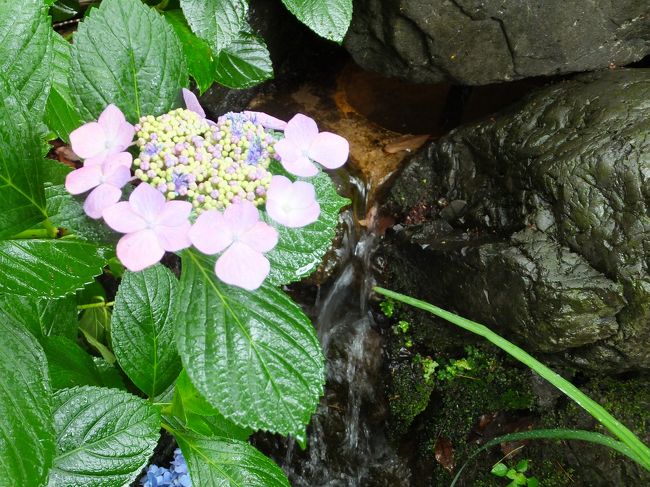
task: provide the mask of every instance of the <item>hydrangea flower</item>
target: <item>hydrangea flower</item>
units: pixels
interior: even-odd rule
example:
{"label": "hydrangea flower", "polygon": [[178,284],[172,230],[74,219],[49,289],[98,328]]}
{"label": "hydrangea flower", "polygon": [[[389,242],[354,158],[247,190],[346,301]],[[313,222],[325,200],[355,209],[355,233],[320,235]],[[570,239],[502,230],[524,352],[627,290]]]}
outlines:
{"label": "hydrangea flower", "polygon": [[85,159],[85,165],[101,164],[109,156],[124,151],[132,142],[135,132],[134,126],[127,122],[123,113],[115,105],[111,104],[104,109],[97,122],[88,122],[70,133],[71,148],[80,158]]}
{"label": "hydrangea flower", "polygon": [[302,114],[297,114],[288,122],[284,131],[285,137],[275,144],[275,150],[283,166],[288,172],[301,177],[308,177],[315,176],[318,172],[318,168],[314,163],[314,161],[329,169],[334,169],[343,165],[347,160],[349,153],[349,144],[345,138],[329,132],[319,132],[316,122],[312,119]]}
{"label": "hydrangea flower", "polygon": [[317,220],[320,213],[320,206],[316,199],[315,187],[310,183],[303,181],[297,181],[292,183],[289,179],[283,176],[273,176],[271,182],[267,195],[266,208],[267,212],[272,219],[285,226],[292,228],[303,227]]}
{"label": "hydrangea flower", "polygon": [[146,183],[141,183],[132,193],[128,201],[120,202],[104,210],[103,218],[110,227],[118,232],[127,234],[119,240],[117,247],[117,256],[124,266],[131,271],[138,271],[159,262],[166,251],[174,252],[189,247],[191,243],[188,237],[190,226],[189,217],[193,206],[185,201],[165,201],[165,197],[158,191]]}
{"label": "hydrangea flower", "polygon": [[270,263],[263,253],[271,250],[276,245],[278,238],[278,233],[273,227],[259,220],[259,213],[256,207],[249,202],[244,201],[230,206],[222,213],[215,210],[206,211],[200,215],[189,232],[189,237],[193,245],[200,251],[209,255],[224,251],[215,263],[215,272],[218,278],[228,284],[238,286],[251,291],[257,289],[262,283],[270,271]]}
{"label": "hydrangea flower", "polygon": [[74,195],[78,195],[92,189],[84,203],[84,212],[93,219],[101,218],[103,211],[120,200],[123,186],[130,180],[131,176],[130,168],[132,163],[132,156],[127,152],[121,152],[109,157],[107,161],[100,164],[86,164],[82,167],[73,171],[67,175],[65,185],[68,192]]}
{"label": "hydrangea flower", "polygon": [[141,478],[140,483],[143,487],[192,487],[192,483],[189,474],[187,465],[180,449],[177,448],[174,452],[174,457],[169,469],[155,465],[150,465],[147,470],[146,474]]}

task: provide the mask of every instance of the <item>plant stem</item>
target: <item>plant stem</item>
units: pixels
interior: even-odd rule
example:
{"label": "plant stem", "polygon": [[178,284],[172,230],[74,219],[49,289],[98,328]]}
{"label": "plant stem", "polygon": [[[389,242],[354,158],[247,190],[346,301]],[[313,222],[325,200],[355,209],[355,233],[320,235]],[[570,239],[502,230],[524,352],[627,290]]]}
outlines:
{"label": "plant stem", "polygon": [[77,308],[78,310],[82,310],[94,308],[107,307],[111,307],[114,305],[114,301],[109,302],[101,301],[103,302],[85,304],[83,305],[78,305]]}
{"label": "plant stem", "polygon": [[385,296],[431,313],[475,334],[480,335],[515,358],[529,367],[542,377],[548,381],[588,412],[606,428],[632,450],[641,465],[650,471],[650,449],[642,442],[628,429],[599,404],[590,398],[575,386],[523,350],[483,325],[459,316],[423,301],[392,291],[379,287],[375,287],[374,291]]}

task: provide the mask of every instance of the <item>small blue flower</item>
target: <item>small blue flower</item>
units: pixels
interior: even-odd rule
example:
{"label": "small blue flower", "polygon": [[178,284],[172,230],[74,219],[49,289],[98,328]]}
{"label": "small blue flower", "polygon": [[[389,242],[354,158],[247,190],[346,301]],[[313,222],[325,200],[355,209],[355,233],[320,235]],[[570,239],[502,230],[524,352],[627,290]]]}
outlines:
{"label": "small blue flower", "polygon": [[180,449],[174,450],[174,458],[170,465],[170,469],[153,465],[148,466],[146,475],[139,481],[143,487],[192,487],[187,465]]}

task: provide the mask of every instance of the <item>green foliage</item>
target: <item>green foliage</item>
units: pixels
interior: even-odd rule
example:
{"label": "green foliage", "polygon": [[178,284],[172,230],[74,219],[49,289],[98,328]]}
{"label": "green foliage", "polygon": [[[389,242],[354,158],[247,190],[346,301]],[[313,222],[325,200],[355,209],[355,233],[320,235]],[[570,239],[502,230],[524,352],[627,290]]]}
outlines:
{"label": "green foliage", "polygon": [[72,52],[72,68],[70,78],[73,96],[78,103],[83,120],[95,120],[109,103],[113,103],[123,111],[130,122],[134,123],[144,114],[159,115],[173,108],[178,103],[180,87],[188,86],[187,69],[180,41],[169,24],[161,15],[138,0],[104,0],[97,9],[93,9],[76,31]]}
{"label": "green foliage", "polygon": [[35,337],[41,341],[42,337],[55,336],[67,337],[75,340],[77,332],[77,309],[74,295],[58,299],[48,299],[28,296],[8,295],[0,295],[0,321],[14,324],[27,330]]}
{"label": "green foliage", "polygon": [[179,323],[177,339],[178,350],[188,375],[200,393],[227,418],[242,426],[301,437],[323,391],[324,369],[322,353],[313,327],[301,310],[281,291],[267,284],[253,293],[221,283],[214,274],[214,259],[203,256],[192,250],[185,250],[182,255],[182,270],[177,314]]}
{"label": "green foliage", "polygon": [[248,2],[244,0],[180,0],[181,7],[189,24],[198,37],[206,41],[213,50],[218,53],[227,48],[238,38],[241,32],[249,30],[247,18],[248,14]]}
{"label": "green foliage", "polygon": [[53,398],[54,420],[57,439],[57,452],[51,472],[49,486],[72,485],[97,485],[118,487],[129,483],[148,461],[159,438],[160,418],[158,411],[152,404],[125,392],[113,389],[86,386],[58,391]]}
{"label": "green foliage", "polygon": [[0,283],[0,293],[56,298],[72,293],[92,281],[94,276],[99,275],[105,262],[105,249],[88,243],[71,240],[32,239],[28,240],[10,240],[0,241],[0,275],[4,276]]}
{"label": "green foliage", "polygon": [[319,35],[325,38],[336,42],[341,43],[347,31],[352,18],[352,13],[353,9],[352,0],[330,0],[326,1],[318,0],[282,0],[285,6],[302,22]]}
{"label": "green foliage", "polygon": [[217,53],[215,63],[215,80],[228,88],[240,89],[249,88],[273,77],[273,70],[268,50],[264,41],[254,34],[243,32],[226,47]]}
{"label": "green foliage", "polygon": [[111,325],[112,348],[120,366],[133,382],[137,386],[151,399],[161,393],[174,381],[181,369],[181,365],[174,342],[174,331],[176,324],[173,314],[178,284],[178,279],[166,268],[159,264],[137,273],[126,272],[116,296]]}
{"label": "green foliage", "polygon": [[52,460],[54,448],[54,432],[52,426],[52,415],[49,402],[50,397],[47,364],[43,351],[33,336],[18,324],[0,319],[0,333],[2,337],[0,344],[0,387],[3,392],[0,396],[0,447],[3,471],[0,481],[1,487],[34,486],[41,485],[45,482]]}
{"label": "green foliage", "polygon": [[387,317],[392,317],[395,311],[395,302],[390,299],[386,299],[379,303],[379,305],[381,310],[383,314]]}
{"label": "green foliage", "polygon": [[[24,102],[16,93],[15,89],[0,74],[0,238],[7,238],[29,228],[45,219],[45,199],[40,172],[42,156],[40,151],[41,145],[36,123],[32,116],[24,107]],[[3,18],[0,11],[0,19]]]}
{"label": "green foliage", "polygon": [[504,477],[512,481],[506,485],[510,487],[522,486],[535,487],[539,486],[539,481],[534,477],[527,477],[525,474],[528,468],[529,460],[524,459],[518,462],[515,467],[509,467],[505,464],[500,462],[494,465],[491,471],[491,473],[497,477]]}

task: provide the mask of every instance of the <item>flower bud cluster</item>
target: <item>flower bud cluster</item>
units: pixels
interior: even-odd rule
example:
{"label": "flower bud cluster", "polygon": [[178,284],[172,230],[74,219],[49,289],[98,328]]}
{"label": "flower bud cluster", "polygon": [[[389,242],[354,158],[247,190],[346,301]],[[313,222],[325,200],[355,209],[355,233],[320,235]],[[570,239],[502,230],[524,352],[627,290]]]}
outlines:
{"label": "flower bud cluster", "polygon": [[274,150],[275,138],[273,132],[243,114],[231,113],[221,116],[216,124],[187,109],[177,109],[158,117],[148,116],[142,117],[136,127],[136,144],[140,150],[139,158],[134,159],[135,177],[151,185],[166,196],[167,200],[182,199],[191,203],[198,215],[207,210],[221,210],[235,203],[247,201],[259,206],[265,203],[266,195],[272,176],[268,169]]}

